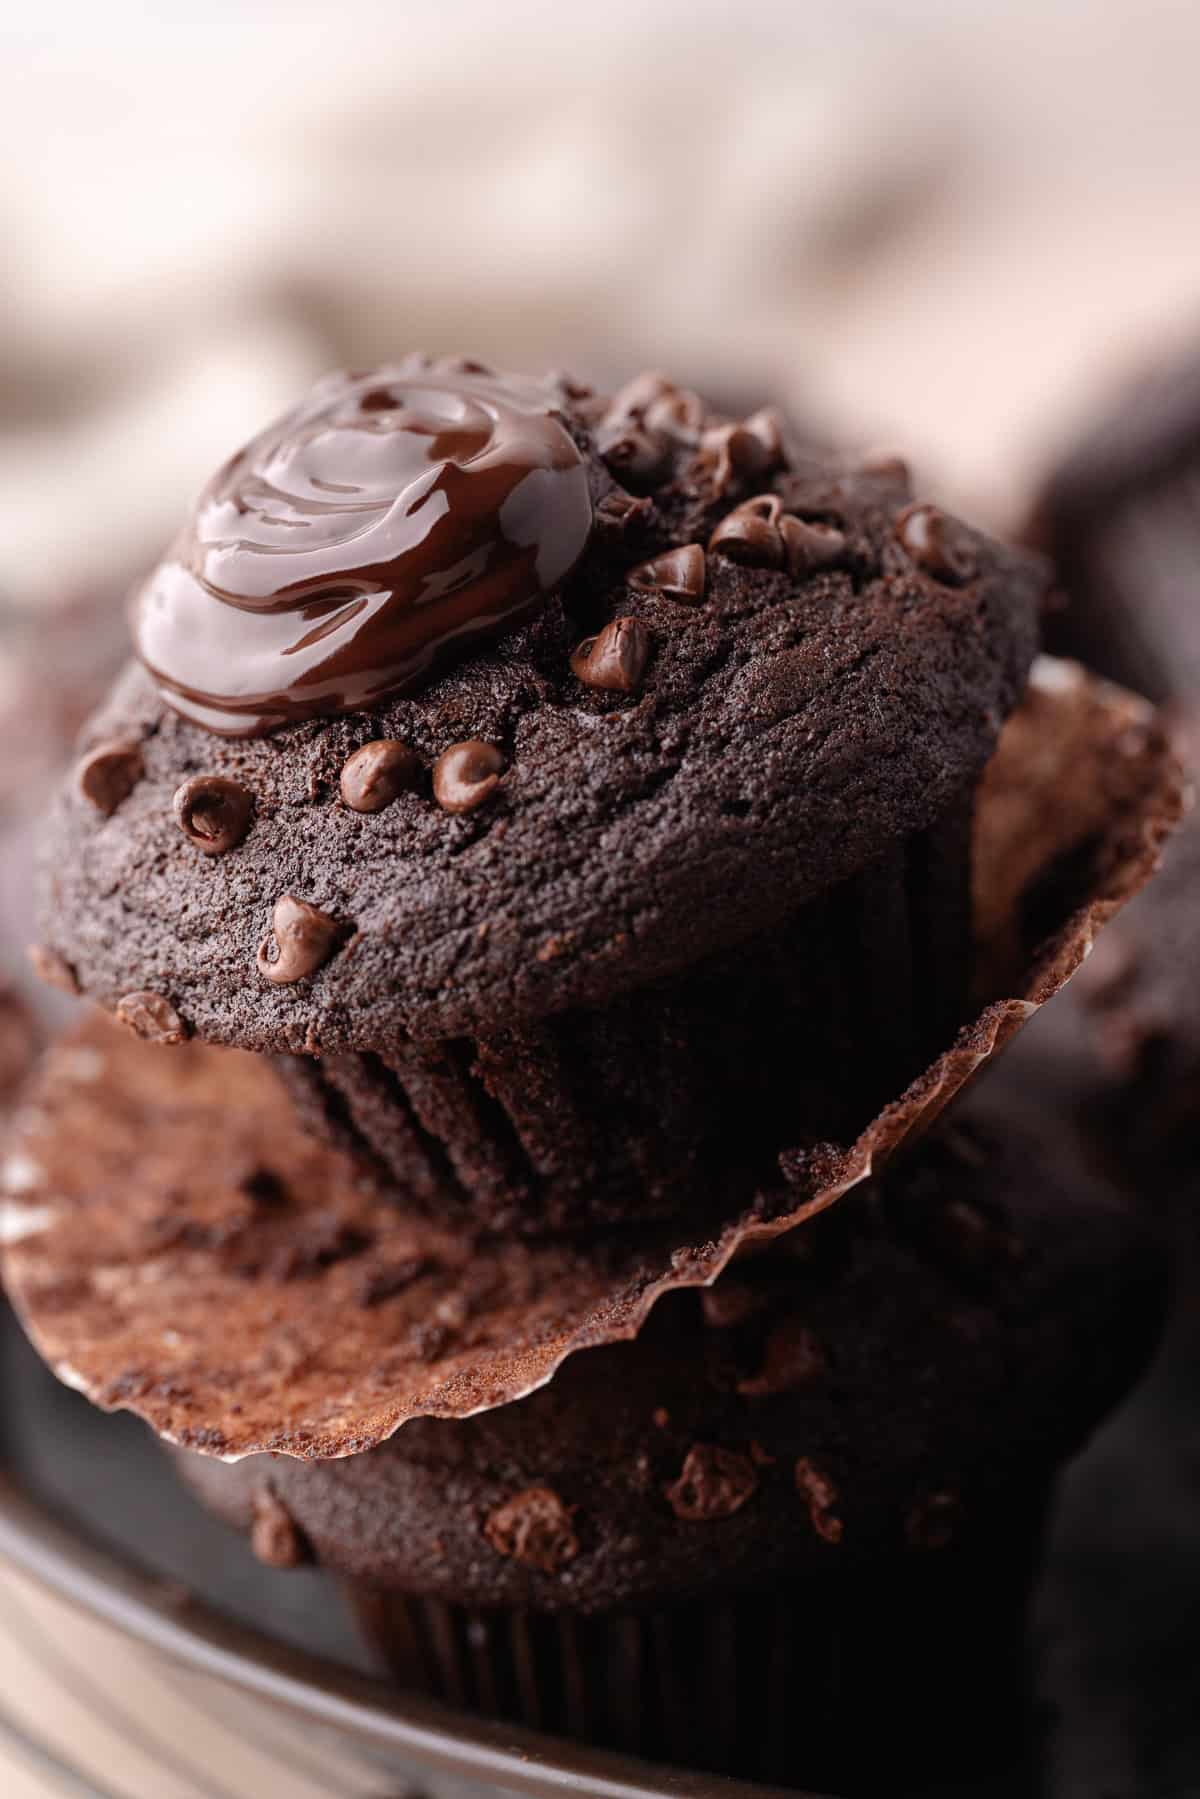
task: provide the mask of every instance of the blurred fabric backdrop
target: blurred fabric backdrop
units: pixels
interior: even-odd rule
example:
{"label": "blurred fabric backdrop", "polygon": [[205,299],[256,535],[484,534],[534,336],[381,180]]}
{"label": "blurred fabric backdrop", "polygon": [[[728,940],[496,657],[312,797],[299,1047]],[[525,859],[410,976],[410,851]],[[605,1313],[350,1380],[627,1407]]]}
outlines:
{"label": "blurred fabric backdrop", "polygon": [[777,386],[804,410],[870,442],[913,449],[932,482],[1006,522],[1031,475],[1103,378],[1199,320],[1200,8],[1190,0],[872,0],[723,2],[610,0],[597,9],[560,0],[322,1],[16,5],[0,6],[0,584],[16,605],[53,601],[124,578],[155,552],[210,466],[319,369],[421,347],[466,350],[520,367],[564,363],[601,376],[650,361],[732,393]]}

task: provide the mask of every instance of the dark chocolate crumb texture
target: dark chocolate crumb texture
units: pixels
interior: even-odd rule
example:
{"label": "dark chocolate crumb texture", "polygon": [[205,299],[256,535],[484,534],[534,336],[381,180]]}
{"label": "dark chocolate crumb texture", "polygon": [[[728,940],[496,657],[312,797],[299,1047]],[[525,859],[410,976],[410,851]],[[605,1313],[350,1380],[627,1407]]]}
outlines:
{"label": "dark chocolate crumb texture", "polygon": [[[911,499],[903,465],[842,461],[798,444],[772,410],[731,421],[656,374],[602,400],[566,380],[499,377],[473,364],[414,358],[368,375],[333,376],[217,473],[176,545],[134,600],[135,663],[88,726],[47,840],[42,947],[92,996],[136,1025],[170,1013],[182,1034],[312,1059],[297,1070],[312,1116],[349,1133],[391,1170],[472,1199],[490,1224],[574,1217],[571,1190],[601,1217],[640,1203],[666,1206],[695,1178],[706,1116],[781,1078],[785,1045],[814,1044],[814,1118],[836,1088],[866,1108],[900,1087],[961,1022],[970,929],[965,913],[972,788],[1027,677],[1045,581],[1042,565]],[[683,1050],[701,1016],[713,1045],[701,1076]]]}

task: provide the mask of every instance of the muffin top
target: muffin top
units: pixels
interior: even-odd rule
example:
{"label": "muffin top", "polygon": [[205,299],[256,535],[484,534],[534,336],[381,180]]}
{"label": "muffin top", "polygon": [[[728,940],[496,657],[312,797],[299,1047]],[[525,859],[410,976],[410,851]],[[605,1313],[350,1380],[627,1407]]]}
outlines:
{"label": "muffin top", "polygon": [[912,1161],[795,1232],[770,1253],[740,1262],[713,1288],[665,1297],[636,1340],[573,1356],[548,1386],[519,1402],[463,1420],[414,1420],[372,1452],[318,1463],[260,1454],[232,1464],[178,1450],[178,1468],[211,1506],[246,1529],[266,1559],[293,1560],[304,1554],[375,1583],[471,1603],[588,1611],[704,1596],[885,1554],[941,1552],[1018,1521],[1049,1471],[1075,1448],[1142,1365],[1161,1310],[1161,1264],[1152,1236],[1125,1203],[1084,1165],[1077,1140],[1056,1119],[973,1097],[968,1114],[932,1137]]}
{"label": "muffin top", "polygon": [[1022,687],[1034,649],[1044,578],[1039,560],[1002,548],[912,496],[902,464],[858,464],[803,445],[774,411],[730,421],[658,375],[602,399],[567,381],[496,377],[476,365],[414,359],[367,375],[332,377],[216,474],[180,539],[133,602],[140,654],[87,727],[48,835],[43,878],[44,949],[69,964],[82,989],[160,1036],[188,1032],[257,1049],[372,1049],[402,1030],[431,1038],[486,1031],[640,986],[744,940],[869,863],[893,838],[926,828],[976,777]]}

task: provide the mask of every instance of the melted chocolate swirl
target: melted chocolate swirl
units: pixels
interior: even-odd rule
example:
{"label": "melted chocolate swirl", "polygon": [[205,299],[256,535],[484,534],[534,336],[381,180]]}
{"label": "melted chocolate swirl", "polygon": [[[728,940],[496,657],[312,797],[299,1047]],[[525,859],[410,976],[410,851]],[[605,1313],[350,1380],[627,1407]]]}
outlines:
{"label": "melted chocolate swirl", "polygon": [[472,363],[433,364],[412,358],[372,373],[330,375],[291,412],[252,440],[206,486],[192,520],[134,600],[133,625],[137,651],[175,708],[213,731],[231,735],[261,734],[300,717],[362,709],[418,683],[451,651],[510,628],[536,611],[576,565],[588,541],[592,512],[583,458],[560,418],[564,395],[553,382],[493,375]]}

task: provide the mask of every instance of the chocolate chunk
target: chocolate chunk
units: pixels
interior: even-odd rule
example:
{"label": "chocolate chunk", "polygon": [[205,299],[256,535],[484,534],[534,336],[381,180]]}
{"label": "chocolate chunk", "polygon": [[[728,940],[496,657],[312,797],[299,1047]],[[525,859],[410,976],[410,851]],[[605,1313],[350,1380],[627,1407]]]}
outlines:
{"label": "chocolate chunk", "polygon": [[705,1521],[729,1517],[738,1511],[752,1496],[758,1486],[758,1478],[751,1460],[743,1454],[714,1445],[696,1444],[689,1450],[678,1479],[664,1488],[664,1494],[678,1518],[685,1521]]}
{"label": "chocolate chunk", "polygon": [[910,1546],[917,1549],[934,1550],[947,1547],[959,1533],[963,1522],[963,1506],[957,1494],[947,1491],[939,1491],[927,1495],[911,1508],[905,1523],[905,1539]]}
{"label": "chocolate chunk", "polygon": [[747,1397],[767,1397],[802,1387],[827,1371],[828,1363],[824,1350],[813,1332],[794,1318],[776,1326],[768,1337],[759,1374],[738,1382],[738,1392]]}
{"label": "chocolate chunk", "polygon": [[164,996],[142,989],[123,996],[116,1006],[115,1015],[118,1021],[139,1036],[148,1041],[164,1045],[175,1045],[184,1041],[188,1035],[188,1029],[176,1010]]}
{"label": "chocolate chunk", "polygon": [[636,491],[649,489],[665,476],[670,466],[670,440],[665,433],[634,421],[627,421],[602,429],[597,438],[598,451],[611,473]]}
{"label": "chocolate chunk", "polygon": [[206,854],[221,855],[236,847],[244,838],[248,830],[253,810],[253,796],[236,781],[214,775],[202,775],[188,779],[176,791],[172,802],[175,817],[186,838]]}
{"label": "chocolate chunk", "polygon": [[779,521],[779,530],[783,539],[786,563],[791,575],[801,576],[829,567],[836,563],[846,550],[846,540],[842,531],[826,523],[802,520],[789,514],[784,514]]}
{"label": "chocolate chunk", "polygon": [[105,816],[111,815],[133,790],[144,774],[144,761],[140,743],[133,739],[119,739],[99,745],[82,759],[77,772],[77,785],[82,796]]}
{"label": "chocolate chunk", "polygon": [[553,1489],[543,1486],[533,1486],[518,1492],[489,1514],[483,1527],[486,1540],[496,1553],[547,1574],[556,1574],[578,1555],[579,1543],[572,1524],[573,1508],[567,1507]]}
{"label": "chocolate chunk", "polygon": [[302,1532],[281,1500],[265,1485],[255,1491],[253,1499],[253,1518],[250,1541],[253,1552],[260,1561],[272,1567],[291,1568],[301,1565],[309,1559],[309,1550]]}
{"label": "chocolate chunk", "polygon": [[979,570],[973,536],[961,522],[929,504],[916,504],[905,509],[896,520],[895,536],[919,568],[944,585],[957,586],[969,583]]}
{"label": "chocolate chunk", "polygon": [[763,494],[745,501],[720,521],[710,536],[708,547],[710,552],[720,554],[743,565],[766,568],[782,568],[786,558],[786,548],[780,525],[784,514],[783,503],[776,494]]}
{"label": "chocolate chunk", "polygon": [[[272,933],[260,944],[256,959],[259,972],[275,984],[288,984],[309,976],[330,957],[343,934],[343,928],[324,911],[291,895],[283,895],[276,902],[273,910]],[[272,934],[277,948],[273,959],[269,954]]]}
{"label": "chocolate chunk", "polygon": [[434,798],[442,809],[453,814],[462,814],[475,809],[492,795],[505,768],[505,758],[496,747],[475,738],[451,745],[435,762],[432,779]]}
{"label": "chocolate chunk", "polygon": [[581,643],[570,658],[571,669],[579,680],[589,688],[629,693],[635,690],[643,675],[650,648],[650,634],[640,620],[624,615],[609,622],[596,636]]}
{"label": "chocolate chunk", "polygon": [[832,1481],[808,1458],[799,1458],[795,1464],[794,1475],[797,1490],[807,1501],[810,1520],[814,1529],[821,1538],[832,1545],[840,1542],[843,1535],[843,1523],[833,1510],[837,1500],[837,1491]]}
{"label": "chocolate chunk", "polygon": [[72,996],[76,996],[81,992],[79,980],[73,967],[60,953],[47,945],[35,944],[28,947],[28,958],[35,973],[40,980]]}
{"label": "chocolate chunk", "polygon": [[347,807],[359,813],[372,813],[385,809],[400,793],[415,788],[421,773],[421,765],[416,755],[401,740],[379,739],[364,744],[349,757],[342,769],[340,779],[340,794]]}
{"label": "chocolate chunk", "polygon": [[628,585],[638,592],[657,592],[687,603],[694,603],[702,598],[705,590],[706,570],[704,548],[699,544],[688,544],[668,551],[632,569],[627,577]]}

